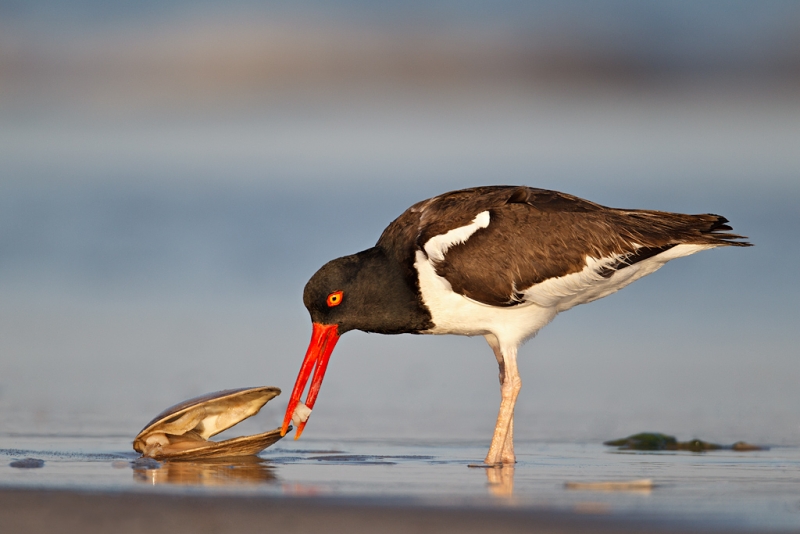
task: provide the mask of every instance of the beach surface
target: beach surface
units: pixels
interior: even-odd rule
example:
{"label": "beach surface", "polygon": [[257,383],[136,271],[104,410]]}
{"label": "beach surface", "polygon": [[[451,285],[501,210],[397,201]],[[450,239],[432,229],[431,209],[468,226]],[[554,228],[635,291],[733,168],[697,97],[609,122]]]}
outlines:
{"label": "beach surface", "polygon": [[[733,532],[800,531],[800,450],[787,446],[752,452],[718,451],[699,453],[683,451],[631,452],[595,444],[525,442],[518,444],[519,461],[514,467],[494,468],[469,467],[482,459],[483,444],[401,440],[284,440],[255,457],[199,462],[158,462],[137,457],[125,437],[86,437],[0,436],[0,532],[244,532],[274,528],[286,532],[580,532]],[[650,487],[592,487],[591,483],[645,480],[653,481]]]}

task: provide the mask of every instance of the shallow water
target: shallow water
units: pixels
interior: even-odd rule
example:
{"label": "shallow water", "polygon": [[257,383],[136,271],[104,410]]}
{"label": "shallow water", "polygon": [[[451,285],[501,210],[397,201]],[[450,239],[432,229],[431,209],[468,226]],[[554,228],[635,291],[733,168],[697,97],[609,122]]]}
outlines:
{"label": "shallow water", "polygon": [[[137,459],[126,437],[0,436],[0,486],[114,491],[283,495],[383,499],[398,503],[431,506],[525,507],[581,513],[665,517],[698,525],[763,529],[800,529],[800,447],[775,447],[770,450],[746,453],[727,451],[708,453],[671,452],[621,452],[599,444],[522,442],[517,444],[518,462],[513,468],[492,469],[468,467],[482,459],[486,444],[475,442],[452,443],[408,440],[378,441],[317,440],[283,441],[256,456],[234,461],[180,462],[171,463]],[[566,482],[620,481],[652,478],[653,489],[632,491],[594,491],[566,489]],[[13,468],[9,463],[28,457],[45,461],[42,468]]]}

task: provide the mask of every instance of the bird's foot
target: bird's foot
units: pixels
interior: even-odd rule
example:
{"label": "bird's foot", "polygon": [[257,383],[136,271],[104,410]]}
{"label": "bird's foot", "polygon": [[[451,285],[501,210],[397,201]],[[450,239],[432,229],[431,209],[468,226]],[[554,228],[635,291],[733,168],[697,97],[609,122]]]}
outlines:
{"label": "bird's foot", "polygon": [[511,462],[501,460],[497,462],[489,462],[485,459],[483,463],[478,463],[468,464],[467,467],[472,468],[495,469],[509,468],[513,468],[516,462],[512,460]]}
{"label": "bird's foot", "polygon": [[481,463],[473,463],[467,465],[468,468],[472,468],[493,469],[498,469],[503,467],[502,463],[493,464]]}
{"label": "bird's foot", "polygon": [[483,467],[494,467],[513,466],[516,462],[515,456],[512,450],[509,454],[509,452],[504,451],[502,455],[491,454],[491,451],[484,460]]}
{"label": "bird's foot", "polygon": [[515,455],[513,451],[509,452],[511,453],[506,453],[505,451],[501,459],[501,463],[504,465],[513,465],[517,462],[516,461]]}

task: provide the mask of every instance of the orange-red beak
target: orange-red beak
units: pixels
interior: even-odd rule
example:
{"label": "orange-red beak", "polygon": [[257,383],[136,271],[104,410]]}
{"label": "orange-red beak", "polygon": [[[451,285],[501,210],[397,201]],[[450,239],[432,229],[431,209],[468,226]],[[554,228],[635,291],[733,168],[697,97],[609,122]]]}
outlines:
{"label": "orange-red beak", "polygon": [[[313,368],[314,373],[308,395],[305,403],[309,408],[313,408],[332,352],[339,338],[338,325],[325,325],[313,322],[313,330],[310,343],[291,395],[281,431],[282,437],[286,434],[295,409],[305,388]],[[306,422],[298,424],[294,440],[298,439],[304,430]]]}

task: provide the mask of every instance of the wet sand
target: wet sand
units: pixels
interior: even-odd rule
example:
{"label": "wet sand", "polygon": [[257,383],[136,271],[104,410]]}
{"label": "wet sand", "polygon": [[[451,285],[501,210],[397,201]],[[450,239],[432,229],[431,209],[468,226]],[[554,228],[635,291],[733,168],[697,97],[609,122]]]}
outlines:
{"label": "wet sand", "polygon": [[[9,533],[58,532],[63,534],[80,533],[162,533],[191,532],[196,534],[230,532],[358,533],[362,532],[473,533],[491,532],[495,534],[523,532],[569,533],[720,532],[721,528],[692,526],[673,520],[632,515],[610,517],[545,510],[451,507],[427,507],[400,502],[388,503],[380,500],[300,497],[152,495],[137,493],[100,493],[96,492],[16,489],[0,491],[0,531]],[[756,530],[735,529],[736,533]]]}

